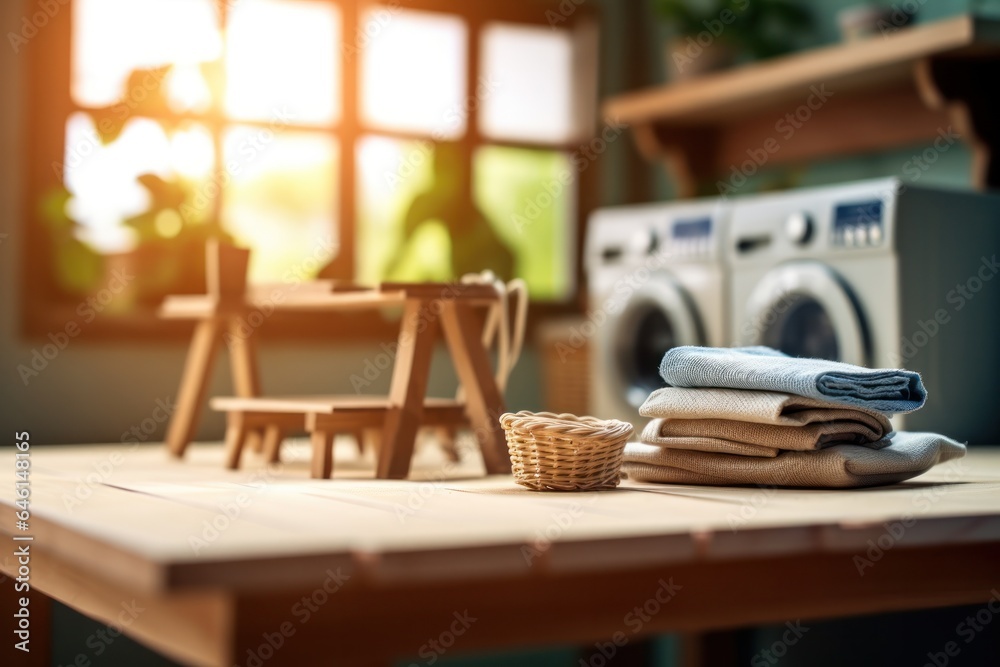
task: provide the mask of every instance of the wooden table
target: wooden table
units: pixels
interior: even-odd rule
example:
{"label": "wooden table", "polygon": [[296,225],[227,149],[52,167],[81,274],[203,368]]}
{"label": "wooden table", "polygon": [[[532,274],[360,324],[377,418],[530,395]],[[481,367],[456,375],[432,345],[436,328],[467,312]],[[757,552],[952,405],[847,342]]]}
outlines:
{"label": "wooden table", "polygon": [[216,353],[225,340],[229,353],[235,393],[242,398],[262,395],[253,335],[239,329],[250,314],[266,306],[265,312],[340,312],[353,310],[402,307],[403,312],[395,357],[389,403],[382,434],[380,459],[376,475],[381,478],[406,477],[424,404],[433,346],[442,331],[459,380],[465,390],[466,409],[481,446],[488,473],[500,474],[511,470],[504,435],[497,419],[504,411],[504,400],[495,382],[488,355],[480,340],[473,309],[496,302],[498,297],[493,287],[484,284],[384,283],[378,289],[333,291],[329,282],[319,281],[313,286],[296,285],[294,290],[262,287],[237,300],[203,295],[167,297],[159,314],[166,319],[185,319],[197,321],[176,400],[176,407],[167,431],[167,448],[177,457],[182,457],[196,430]]}
{"label": "wooden table", "polygon": [[[44,594],[102,622],[116,622],[124,602],[144,609],[125,629],[130,636],[177,660],[198,665],[247,665],[248,655],[274,654],[265,664],[319,664],[386,665],[395,659],[425,660],[446,644],[448,655],[506,647],[630,639],[664,631],[693,631],[986,601],[1000,582],[1000,450],[981,449],[905,484],[859,491],[811,491],[632,484],[602,493],[546,494],[519,489],[508,476],[479,477],[482,463],[450,464],[433,448],[418,449],[412,481],[372,481],[370,462],[354,458],[346,441],[334,480],[308,480],[307,448],[293,442],[285,464],[223,471],[221,447],[196,444],[182,463],[159,447],[35,447],[32,452],[30,542],[32,595]],[[14,534],[13,485],[0,485],[0,532]],[[13,452],[3,452],[1,465],[13,470]]]}

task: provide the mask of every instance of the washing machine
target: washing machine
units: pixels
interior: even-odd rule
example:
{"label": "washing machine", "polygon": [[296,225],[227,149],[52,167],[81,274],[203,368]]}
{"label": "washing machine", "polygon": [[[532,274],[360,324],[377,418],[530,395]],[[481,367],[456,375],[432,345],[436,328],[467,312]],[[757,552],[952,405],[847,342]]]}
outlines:
{"label": "washing machine", "polygon": [[924,409],[892,420],[897,429],[936,431],[970,443],[1000,442],[1000,406],[996,386],[1000,371],[1000,278],[997,257],[1000,252],[1000,196],[921,187],[892,178],[734,199],[726,253],[730,279],[731,340],[737,345],[767,345],[794,356],[827,358],[870,367],[903,367],[920,372],[929,393]]}
{"label": "washing machine", "polygon": [[727,336],[725,291],[728,287],[722,263],[727,204],[720,199],[680,203],[667,203],[598,209],[589,219],[585,250],[585,265],[588,277],[589,303],[588,317],[595,332],[590,341],[591,366],[590,391],[592,414],[602,418],[615,418],[641,426],[645,421],[637,411],[650,392],[664,384],[657,371],[664,352],[677,345],[726,345]]}

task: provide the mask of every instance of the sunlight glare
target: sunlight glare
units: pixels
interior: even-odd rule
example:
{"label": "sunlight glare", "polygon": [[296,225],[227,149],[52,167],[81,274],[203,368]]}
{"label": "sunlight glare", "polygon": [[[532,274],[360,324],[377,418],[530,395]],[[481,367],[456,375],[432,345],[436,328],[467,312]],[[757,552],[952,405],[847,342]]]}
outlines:
{"label": "sunlight glare", "polygon": [[484,28],[482,39],[483,70],[485,78],[495,86],[495,90],[481,105],[480,119],[483,133],[496,138],[550,142],[571,141],[575,131],[571,82],[573,78],[573,44],[570,32],[540,27],[495,23]]}
{"label": "sunlight glare", "polygon": [[[403,219],[415,196],[433,184],[433,151],[424,142],[399,140],[370,135],[361,138],[357,144],[357,210],[356,273],[359,283],[372,284],[385,280],[387,264],[401,241]],[[439,240],[440,224],[434,229],[413,239],[408,257],[416,250],[420,252],[429,252],[432,263],[443,257],[441,265],[447,279],[450,240],[441,251]],[[427,273],[420,262],[412,265],[406,260],[406,266],[397,267],[408,277],[416,275],[426,279]],[[408,269],[416,273],[405,274]]]}
{"label": "sunlight glare", "polygon": [[202,125],[193,125],[186,128],[176,130],[171,137],[170,146],[170,156],[172,168],[179,174],[192,179],[204,178],[210,173],[214,165],[214,144],[212,136],[208,129]]}
{"label": "sunlight glare", "polygon": [[209,110],[212,100],[212,93],[206,80],[197,64],[175,65],[164,81],[168,103],[174,111],[181,112],[203,113]]}
{"label": "sunlight glare", "polygon": [[229,19],[226,52],[226,70],[228,86],[226,93],[226,110],[234,118],[265,121],[274,119],[282,111],[297,123],[333,124],[339,115],[340,95],[340,79],[338,46],[340,37],[340,15],[336,6],[311,1],[244,0],[232,7]]}
{"label": "sunlight glare", "polygon": [[224,142],[225,163],[233,181],[225,191],[223,201],[223,221],[227,229],[242,243],[253,249],[249,278],[256,282],[274,282],[287,279],[288,271],[302,268],[306,258],[318,265],[312,268],[317,270],[336,253],[329,246],[336,239],[337,219],[338,145],[330,135],[288,131],[272,135],[265,145],[266,130],[238,125],[226,132]]}
{"label": "sunlight glare", "polygon": [[151,173],[167,179],[171,174],[169,140],[162,127],[150,119],[133,119],[128,122],[118,140],[106,146],[100,144],[90,115],[76,112],[69,119],[67,125],[67,144],[64,179],[67,188],[73,196],[68,208],[69,215],[80,224],[79,236],[100,251],[110,253],[131,250],[135,241],[132,231],[121,224],[125,218],[144,212],[150,204],[148,191],[135,179],[142,174]]}
{"label": "sunlight glare", "polygon": [[368,34],[372,35],[362,52],[362,112],[371,123],[388,128],[432,134],[436,139],[456,138],[464,134],[469,105],[466,100],[466,58],[467,24],[457,16],[411,11],[399,11],[387,22],[383,21],[376,30],[372,23],[379,20],[374,12],[368,18]]}
{"label": "sunlight glare", "polygon": [[221,56],[222,48],[218,17],[214,0],[74,0],[72,95],[78,103],[85,106],[106,106],[114,104],[129,93],[126,89],[128,77],[133,70],[173,64],[189,65],[216,60]]}

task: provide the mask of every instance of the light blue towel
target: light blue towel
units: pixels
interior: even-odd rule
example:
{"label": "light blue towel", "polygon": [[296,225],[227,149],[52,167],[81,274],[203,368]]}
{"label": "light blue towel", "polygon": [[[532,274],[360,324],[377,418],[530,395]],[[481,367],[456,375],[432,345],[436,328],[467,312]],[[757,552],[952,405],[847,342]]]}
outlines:
{"label": "light blue towel", "polygon": [[659,372],[668,385],[680,387],[713,387],[783,392],[877,410],[887,414],[912,412],[922,407],[926,399],[926,392],[918,373],[893,369],[870,369],[840,362],[817,359],[793,358],[768,347],[720,348],[681,346],[670,349],[662,359]]}

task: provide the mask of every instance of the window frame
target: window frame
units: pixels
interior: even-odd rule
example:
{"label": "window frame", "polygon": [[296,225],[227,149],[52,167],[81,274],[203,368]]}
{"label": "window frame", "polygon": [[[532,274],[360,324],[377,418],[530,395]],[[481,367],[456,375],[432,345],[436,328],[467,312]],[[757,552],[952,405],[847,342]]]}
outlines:
{"label": "window frame", "polygon": [[[61,182],[52,166],[64,161],[66,120],[76,111],[89,111],[71,98],[72,56],[72,17],[76,3],[71,1],[26,47],[25,192],[20,331],[25,339],[43,339],[79,321],[78,307],[56,284],[49,234],[38,206],[45,192]],[[572,30],[594,28],[596,11],[587,4],[566,3],[575,9],[564,16],[558,2],[550,0],[512,0],[485,8],[476,3],[459,0],[306,0],[339,6],[342,44],[352,44],[363,14],[370,9],[409,10],[457,15],[467,23],[466,96],[475,92],[480,76],[482,30],[488,23],[501,22]],[[426,134],[389,129],[365,123],[360,112],[361,51],[348,58],[340,49],[341,109],[338,117],[330,126],[292,125],[293,129],[326,133],[337,141],[339,157],[336,210],[340,251],[321,277],[351,280],[355,274],[357,189],[357,145],[366,135],[397,140],[432,140]],[[279,313],[260,328],[263,338],[360,340],[393,336],[397,325],[375,311],[350,315]],[[576,173],[575,214],[568,234],[573,245],[573,291],[566,301],[531,303],[532,320],[581,312],[586,304],[581,263],[585,219],[597,204],[597,160]],[[137,308],[132,314],[98,317],[82,326],[82,339],[144,341],[179,340],[190,334],[193,323],[159,320],[153,308]],[[545,149],[574,154],[591,139],[594,128],[588,128],[586,135],[563,143],[500,140],[482,135],[476,112],[466,115],[466,131],[453,142],[460,147],[464,168],[472,175],[476,149],[485,146]],[[191,119],[205,124],[213,134],[218,160],[221,155],[223,128],[234,125],[267,126],[267,121],[247,121],[228,118],[219,104],[207,113],[150,115],[154,119]],[[214,0],[219,5],[224,29],[229,7],[240,0]],[[598,64],[592,63],[593,104],[597,105]],[[474,178],[468,178],[467,204],[473,201]],[[220,212],[222,196],[214,197],[215,215]]]}

